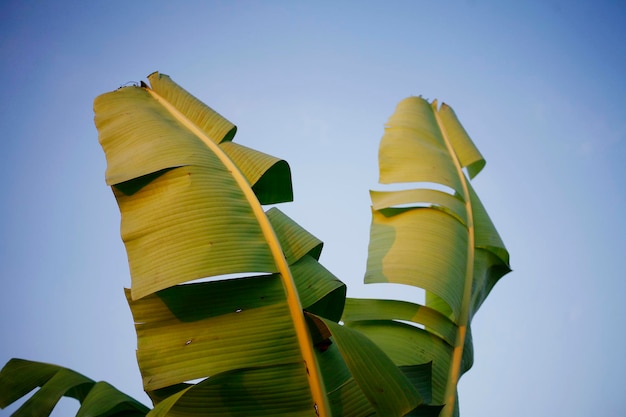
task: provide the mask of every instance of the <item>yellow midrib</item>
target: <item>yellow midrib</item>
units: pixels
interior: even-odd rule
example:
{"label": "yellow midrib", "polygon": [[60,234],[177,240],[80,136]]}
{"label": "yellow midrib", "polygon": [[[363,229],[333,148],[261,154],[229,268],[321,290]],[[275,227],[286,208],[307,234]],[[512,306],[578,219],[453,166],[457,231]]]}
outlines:
{"label": "yellow midrib", "polygon": [[433,112],[445,143],[448,151],[453,161],[462,186],[462,195],[465,205],[467,216],[468,239],[467,246],[467,259],[463,294],[452,356],[449,373],[444,396],[445,405],[439,417],[452,417],[456,401],[457,386],[460,375],[461,364],[463,351],[469,318],[469,308],[471,300],[471,292],[473,275],[475,238],[474,233],[473,215],[469,191],[467,184],[467,180],[449,139],[437,109],[433,107]]}
{"label": "yellow midrib", "polygon": [[312,406],[320,417],[330,417],[331,413],[320,369],[313,350],[313,346],[304,317],[302,307],[297,292],[294,280],[278,239],[261,205],[246,179],[239,169],[222,150],[219,146],[191,121],[177,109],[150,88],[146,88],[153,98],[169,112],[182,124],[205,143],[214,153],[231,173],[252,209],[270,249],[283,283],[291,316],[293,320],[297,338],[305,364],[314,402]]}

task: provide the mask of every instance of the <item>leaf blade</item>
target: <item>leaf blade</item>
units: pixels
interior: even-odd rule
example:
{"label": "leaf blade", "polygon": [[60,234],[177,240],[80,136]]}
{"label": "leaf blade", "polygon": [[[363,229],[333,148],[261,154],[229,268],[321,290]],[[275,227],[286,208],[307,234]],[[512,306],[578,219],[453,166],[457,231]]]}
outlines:
{"label": "leaf blade", "polygon": [[[205,187],[204,192],[192,192],[190,196],[211,200],[211,191],[219,193],[222,182],[224,189],[236,193],[237,200],[242,202],[241,206],[250,210],[256,230],[260,230],[262,238],[254,241],[253,245],[259,244],[266,252],[248,272],[277,272],[283,284],[284,293],[301,355],[308,367],[310,378],[310,386],[314,401],[320,409],[320,415],[326,415],[327,403],[318,367],[304,319],[294,280],[277,237],[250,184],[238,167],[217,143],[230,138],[222,120],[210,108],[201,105],[198,101],[176,85],[168,77],[152,74],[165,97],[160,95],[153,89],[145,88],[151,99],[160,106],[154,115],[158,122],[162,115],[167,122],[166,130],[172,128],[180,133],[181,137],[187,138],[183,145],[190,143],[194,148],[184,146],[190,155],[194,156],[198,153],[211,163],[204,163],[201,157],[199,163],[189,164],[189,170],[207,171],[212,176],[220,177],[212,187]],[[133,284],[130,295],[135,300],[175,284],[195,279],[193,275],[188,274],[180,276],[174,272],[179,268],[186,268],[180,264],[163,274],[151,271],[138,278],[145,286]],[[198,236],[198,240],[186,246],[190,250],[213,243],[204,233],[191,233],[191,237]],[[228,269],[207,270],[206,264],[198,268],[196,276],[216,275],[217,270],[225,274],[233,271]],[[155,182],[161,180],[171,172],[178,172],[185,167],[185,163],[168,167],[168,171],[150,181]],[[161,235],[150,230],[156,241],[165,241],[168,248],[172,247],[171,243]],[[236,225],[241,220],[235,215],[230,221],[219,221],[220,225]],[[205,120],[215,119],[220,136],[213,133],[211,123],[203,124]],[[152,226],[163,226],[159,219],[146,223],[148,229]],[[238,240],[236,235],[230,242],[236,246],[239,241],[243,243],[250,240],[245,237]],[[229,214],[239,212],[226,207],[225,212]],[[207,257],[197,256],[198,264],[202,263]],[[182,241],[185,245],[194,239],[187,237]],[[107,126],[107,120],[97,119],[103,126]],[[230,259],[222,265],[230,269]],[[170,228],[170,232],[167,237],[173,237],[174,228]],[[185,184],[179,184],[179,189],[186,191]],[[204,148],[196,149],[198,143],[205,144]],[[221,263],[212,256],[211,262]],[[148,182],[138,189],[148,188]],[[175,140],[177,135],[175,134],[169,138]],[[129,263],[133,264],[129,251]],[[142,138],[149,142],[151,138]],[[145,248],[146,244],[137,246]],[[149,262],[150,268],[155,265]],[[242,229],[247,231],[248,227]]]}
{"label": "leaf blade", "polygon": [[[447,341],[437,347],[428,346],[427,338],[417,343],[420,349],[428,352],[433,361],[433,397],[437,403],[446,403],[442,416],[457,414],[456,386],[459,376],[471,367],[473,356],[470,323],[473,316],[497,281],[509,271],[507,251],[464,173],[464,167],[472,178],[486,165],[484,159],[463,128],[452,109],[445,104],[438,108],[436,101],[430,104],[420,97],[410,97],[400,102],[386,125],[379,152],[380,183],[422,182],[425,188],[419,189],[371,193],[373,207],[367,268],[365,278],[366,283],[390,282],[416,286],[426,290],[426,306],[452,320],[453,335],[441,331],[438,320],[424,323],[425,329],[406,329],[395,320],[407,320],[389,314],[394,308],[374,314],[355,314],[351,310],[353,306],[348,301],[344,319],[351,316],[359,318],[347,324],[364,332],[383,345],[396,364],[404,357],[387,341],[396,338],[410,344],[415,337],[400,337],[405,333],[439,335]],[[430,182],[452,189],[452,193],[428,188]]]}
{"label": "leaf blade", "polygon": [[41,387],[17,409],[13,416],[48,416],[62,397],[76,398],[81,404],[77,416],[89,415],[94,417],[122,415],[133,416],[143,416],[148,412],[148,408],[136,400],[121,392],[110,385],[102,382],[96,382],[72,370],[56,365],[15,358],[8,361],[0,372],[0,408],[4,408],[38,387]]}

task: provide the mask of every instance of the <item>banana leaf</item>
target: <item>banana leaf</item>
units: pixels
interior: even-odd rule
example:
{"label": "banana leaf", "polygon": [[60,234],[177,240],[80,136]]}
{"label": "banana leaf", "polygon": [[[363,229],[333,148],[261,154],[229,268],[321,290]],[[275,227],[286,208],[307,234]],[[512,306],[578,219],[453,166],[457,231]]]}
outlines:
{"label": "banana leaf", "polygon": [[[198,279],[240,273],[270,273],[278,277],[281,299],[277,305],[270,304],[257,316],[268,320],[253,320],[256,335],[277,332],[274,340],[280,360],[253,344],[248,345],[262,350],[251,356],[252,360],[275,365],[305,363],[302,374],[311,389],[308,408],[314,411],[314,406],[326,408],[324,390],[292,274],[275,232],[244,172],[255,173],[251,180],[258,179],[259,152],[246,159],[246,148],[238,148],[238,157],[232,158],[220,147],[220,143],[231,141],[236,131],[234,125],[177,85],[166,75],[153,73],[148,78],[153,86],[123,88],[97,97],[94,103],[95,121],[100,141],[107,158],[107,183],[113,187],[122,217],[121,234],[126,247],[132,279],[129,300],[136,321],[143,308],[154,308],[155,293],[174,287],[182,292],[180,284]],[[169,345],[187,329],[185,325],[153,325],[159,331],[144,333],[143,329],[152,326],[142,319],[138,326],[138,358],[146,392],[185,382],[208,370],[196,363],[197,355],[203,355],[208,344],[190,336],[181,342],[183,348]],[[287,186],[271,181],[276,187],[291,190],[290,179],[286,176]],[[245,326],[233,329],[243,335],[251,329]],[[274,287],[269,284],[268,300],[273,300]],[[150,316],[150,322],[161,323],[159,315]],[[249,313],[237,314],[239,307],[233,307],[234,314],[245,317]],[[202,363],[218,363],[203,356]],[[281,329],[293,336],[284,339]],[[242,294],[247,301],[251,296],[242,290]],[[162,360],[155,368],[153,360]],[[232,362],[225,361],[220,370]],[[274,197],[281,193],[269,192]],[[162,352],[172,353],[167,358]],[[163,312],[170,311],[166,304]]]}
{"label": "banana leaf", "polygon": [[74,398],[81,404],[76,417],[88,416],[97,417],[119,416],[134,417],[145,416],[149,410],[146,406],[119,391],[105,382],[96,382],[74,371],[55,365],[14,358],[9,361],[0,372],[0,408],[4,408],[26,395],[38,387],[40,388],[11,415],[15,417],[28,416],[49,416],[62,397]]}
{"label": "banana leaf", "polygon": [[365,284],[388,283],[414,286],[426,290],[425,306],[405,301],[383,300],[347,300],[343,318],[346,325],[367,335],[400,367],[432,363],[432,404],[445,404],[442,416],[458,415],[456,388],[460,375],[471,367],[473,356],[470,325],[472,318],[497,281],[510,270],[508,252],[469,181],[483,169],[485,161],[450,107],[444,104],[439,109],[436,101],[430,103],[420,97],[411,97],[400,102],[386,125],[379,152],[380,184],[408,184],[403,189],[391,191],[372,191],[372,219]]}

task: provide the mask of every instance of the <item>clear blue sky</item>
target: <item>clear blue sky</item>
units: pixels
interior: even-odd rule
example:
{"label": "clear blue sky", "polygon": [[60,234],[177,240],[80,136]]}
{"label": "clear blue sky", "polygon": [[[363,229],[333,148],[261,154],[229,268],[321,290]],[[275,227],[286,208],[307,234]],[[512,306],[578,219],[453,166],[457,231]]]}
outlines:
{"label": "clear blue sky", "polygon": [[[461,417],[622,416],[626,413],[626,318],[624,258],[626,254],[626,167],[626,81],[626,6],[620,1],[457,1],[313,2],[270,1],[2,2],[0,9],[0,175],[3,185],[0,209],[0,363],[14,356],[64,365],[97,380],[105,380],[148,404],[135,361],[135,333],[122,288],[130,284],[116,203],[104,180],[105,161],[93,122],[93,97],[158,70],[169,76],[239,126],[236,142],[285,158],[292,168],[296,201],[280,208],[326,243],[321,261],[348,285],[350,296],[379,295],[362,287],[370,219],[368,189],[377,187],[377,146],[385,123],[398,101],[413,94],[450,103],[488,162],[474,184],[511,254],[513,272],[500,281],[474,320],[475,366],[460,382]],[[76,410],[73,399],[62,402],[65,410]]]}

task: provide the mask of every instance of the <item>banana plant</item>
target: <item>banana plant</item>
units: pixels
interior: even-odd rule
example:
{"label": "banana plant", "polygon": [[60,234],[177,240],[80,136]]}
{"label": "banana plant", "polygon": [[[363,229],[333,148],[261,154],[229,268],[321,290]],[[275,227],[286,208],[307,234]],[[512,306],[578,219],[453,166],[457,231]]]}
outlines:
{"label": "banana plant", "polygon": [[[458,375],[471,365],[470,319],[499,277],[508,271],[508,255],[463,173],[463,166],[474,176],[483,165],[455,117],[416,97],[399,104],[400,116],[392,116],[381,146],[381,182],[429,181],[449,186],[455,194],[429,190],[413,190],[391,193],[373,193],[373,219],[366,282],[393,282],[420,286],[428,291],[426,307],[404,302],[346,299],[346,286],[318,262],[324,244],[275,207],[265,210],[263,206],[292,200],[291,170],[285,161],[233,142],[236,126],[173,82],[169,76],[156,72],[148,76],[149,84],[126,87],[101,95],[94,102],[95,122],[107,160],[106,183],[111,186],[121,212],[121,234],[127,251],[132,286],[125,291],[137,331],[137,357],[144,388],[154,404],[151,410],[111,388],[97,390],[99,401],[115,405],[93,411],[86,389],[101,386],[71,371],[56,366],[13,359],[0,371],[0,407],[6,406],[38,386],[42,388],[15,413],[32,416],[31,407],[42,402],[41,410],[50,410],[63,394],[81,400],[79,415],[88,415],[209,416],[437,416],[444,405],[444,412],[455,412]],[[427,106],[431,120],[413,113]],[[407,325],[411,320],[423,328]]]}

